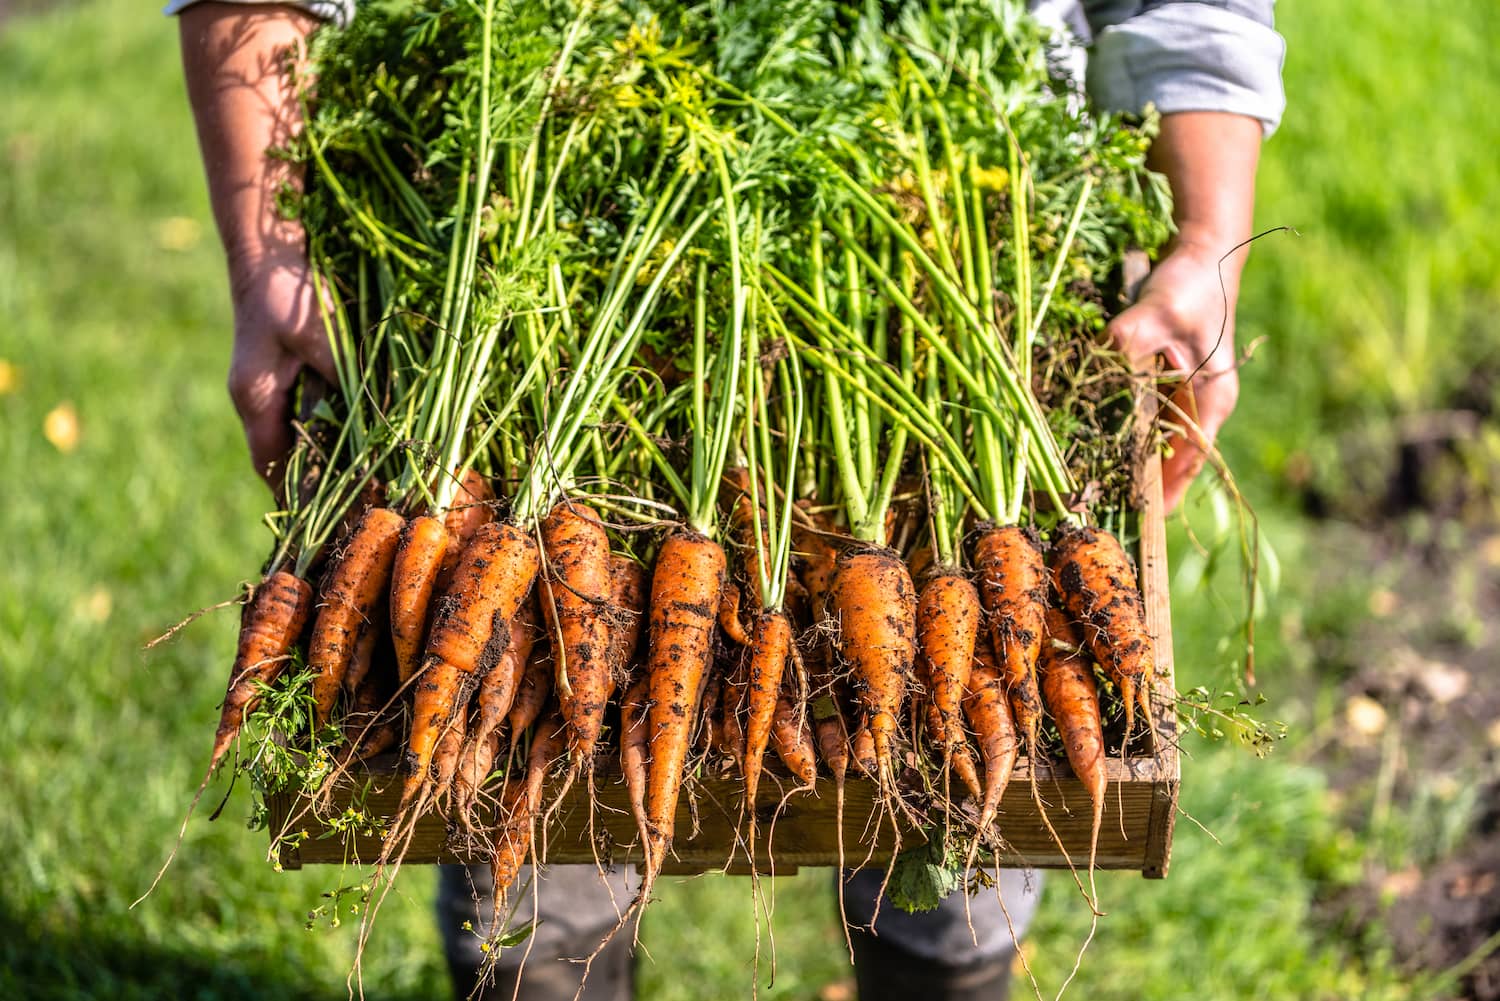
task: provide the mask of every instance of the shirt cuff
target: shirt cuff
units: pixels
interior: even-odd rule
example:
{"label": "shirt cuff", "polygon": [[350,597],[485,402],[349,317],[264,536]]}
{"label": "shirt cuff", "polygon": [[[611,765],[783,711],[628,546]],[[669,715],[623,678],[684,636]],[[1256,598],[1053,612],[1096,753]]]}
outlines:
{"label": "shirt cuff", "polygon": [[1097,104],[1106,110],[1139,113],[1149,104],[1163,114],[1182,111],[1216,111],[1238,113],[1261,120],[1265,136],[1271,135],[1280,123],[1286,104],[1281,76],[1286,41],[1271,28],[1242,15],[1198,3],[1175,3],[1162,6],[1102,30],[1096,37],[1088,65],[1088,89]]}
{"label": "shirt cuff", "polygon": [[[354,17],[355,0],[218,0],[224,2],[251,5],[277,3],[302,10],[320,19],[332,22],[341,27],[346,27]],[[176,15],[203,0],[169,0],[162,13],[169,16]]]}

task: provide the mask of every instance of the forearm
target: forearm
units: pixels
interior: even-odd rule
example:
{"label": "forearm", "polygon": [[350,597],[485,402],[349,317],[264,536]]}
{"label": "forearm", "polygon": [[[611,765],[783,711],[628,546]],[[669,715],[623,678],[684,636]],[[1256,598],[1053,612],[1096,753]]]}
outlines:
{"label": "forearm", "polygon": [[284,218],[277,208],[278,197],[284,189],[300,190],[301,176],[292,164],[267,152],[288,143],[300,127],[301,116],[291,62],[318,21],[302,11],[286,6],[247,6],[230,3],[198,3],[184,10],[180,17],[180,34],[188,97],[192,107],[214,216],[230,265],[232,279],[273,262],[298,259],[304,254],[304,233],[299,223]]}
{"label": "forearm", "polygon": [[1172,190],[1177,231],[1167,252],[1182,250],[1218,262],[1223,258],[1222,271],[1231,303],[1237,298],[1239,278],[1249,252],[1249,245],[1241,246],[1252,234],[1255,181],[1262,138],[1261,122],[1240,114],[1217,112],[1180,112],[1162,116],[1161,129],[1152,147],[1148,165],[1166,176]]}

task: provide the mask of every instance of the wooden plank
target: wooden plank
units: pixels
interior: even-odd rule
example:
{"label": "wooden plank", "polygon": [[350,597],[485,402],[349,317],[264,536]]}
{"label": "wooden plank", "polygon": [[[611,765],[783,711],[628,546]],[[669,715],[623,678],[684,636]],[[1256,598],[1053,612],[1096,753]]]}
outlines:
{"label": "wooden plank", "polygon": [[[997,829],[1007,843],[1000,857],[1005,865],[1058,868],[1087,859],[1091,817],[1085,791],[1067,768],[1043,764],[1037,770],[1037,792],[1062,845],[1049,834],[1032,796],[1030,764],[1023,760],[1002,802]],[[326,808],[315,812],[309,803],[280,797],[272,801],[272,829],[308,833],[298,846],[283,851],[281,862],[286,869],[308,864],[368,864],[379,855],[378,836],[328,837],[324,818],[338,815],[357,801],[368,817],[387,818],[393,814],[401,791],[394,755],[373,762],[367,771],[339,785]],[[831,779],[821,779],[814,790],[791,790],[785,774],[770,774],[757,812],[760,831],[756,865],[764,872],[789,873],[794,867],[836,865],[840,850]],[[638,864],[639,846],[623,786],[603,759],[596,782],[597,807],[591,828],[586,790],[580,784],[568,793],[539,849],[552,863]],[[679,805],[674,872],[749,872],[750,864],[740,822],[741,784],[737,776],[697,778]],[[1155,787],[1161,779],[1158,764],[1148,758],[1108,761],[1110,783],[1097,859],[1100,868],[1142,870],[1146,865]],[[877,811],[873,783],[863,778],[848,781],[843,831],[846,864],[885,865],[895,845],[892,816]],[[484,845],[469,846],[436,814],[419,821],[405,857],[406,864],[479,861]],[[905,818],[896,823],[903,847],[921,843],[921,837]],[[920,812],[921,797],[912,796],[911,805]]]}

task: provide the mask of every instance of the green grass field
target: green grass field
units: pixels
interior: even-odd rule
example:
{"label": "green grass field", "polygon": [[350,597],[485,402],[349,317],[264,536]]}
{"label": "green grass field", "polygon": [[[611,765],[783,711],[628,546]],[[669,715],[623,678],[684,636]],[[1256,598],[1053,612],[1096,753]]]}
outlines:
{"label": "green grass field", "polygon": [[[145,6],[93,0],[0,25],[0,528],[0,745],[0,997],[342,998],[353,949],[353,922],[303,924],[338,874],[316,870],[276,875],[264,861],[264,835],[244,829],[249,797],[237,789],[218,823],[195,817],[175,864],[148,900],[131,909],[170,847],[207,750],[236,626],[232,612],[208,616],[150,654],[142,645],[190,611],[230,598],[264,553],[263,502],[222,384],[229,348],[228,299],[179,75],[174,25]],[[1281,562],[1280,583],[1260,621],[1258,659],[1271,714],[1292,724],[1291,741],[1264,761],[1234,747],[1190,743],[1171,878],[1159,884],[1117,874],[1100,879],[1107,914],[1071,991],[1081,998],[1409,998],[1420,986],[1394,968],[1378,930],[1354,935],[1317,905],[1357,877],[1367,835],[1343,823],[1316,758],[1297,753],[1306,732],[1329,713],[1330,680],[1317,676],[1320,630],[1351,630],[1364,611],[1368,582],[1324,587],[1322,533],[1298,514],[1285,485],[1294,465],[1347,423],[1441,403],[1496,343],[1487,319],[1500,299],[1500,247],[1488,233],[1500,186],[1492,161],[1500,126],[1485,110],[1500,105],[1500,72],[1489,57],[1500,34],[1489,0],[1456,0],[1425,12],[1345,0],[1282,4],[1291,110],[1285,128],[1266,148],[1259,219],[1297,227],[1301,237],[1275,236],[1255,250],[1242,303],[1243,343],[1261,339],[1225,446]],[[644,926],[643,998],[741,997],[751,990],[752,901],[745,880],[706,877],[666,887]],[[848,975],[827,872],[808,872],[776,885],[779,974],[769,996],[808,999]],[[375,998],[439,997],[446,988],[431,915],[431,873],[412,868],[385,909],[365,963],[366,989]],[[1181,685],[1223,682],[1233,667],[1232,632],[1243,614],[1233,589],[1177,527],[1173,553],[1209,591],[1180,576],[1175,605]],[[1028,949],[1045,993],[1054,995],[1087,931],[1086,910],[1067,878],[1052,879]],[[62,405],[77,415],[76,447],[49,442],[47,417]],[[1213,505],[1202,495],[1188,510],[1197,531],[1213,537]],[[70,444],[55,415],[51,438]]]}

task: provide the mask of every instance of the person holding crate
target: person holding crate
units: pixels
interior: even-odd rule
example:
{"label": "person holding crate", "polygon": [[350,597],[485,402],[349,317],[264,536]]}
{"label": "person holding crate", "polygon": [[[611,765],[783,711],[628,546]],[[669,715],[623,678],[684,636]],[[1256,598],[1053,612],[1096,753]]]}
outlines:
{"label": "person holding crate", "polygon": [[[1182,499],[1238,400],[1233,316],[1251,230],[1255,178],[1261,142],[1279,123],[1285,104],[1280,77],[1285,44],[1273,27],[1273,0],[1032,0],[1036,15],[1073,35],[1058,48],[1076,71],[1087,44],[1086,89],[1099,107],[1134,113],[1152,105],[1163,115],[1150,162],[1172,185],[1177,231],[1131,305],[1109,327],[1116,344],[1144,367],[1157,357],[1180,378],[1171,400],[1180,427],[1162,467],[1167,508]],[[356,0],[173,0],[166,13],[179,15],[184,68],[216,221],[228,262],[235,321],[228,385],[256,471],[274,485],[292,441],[289,406],[296,381],[304,367],[336,380],[306,256],[304,231],[275,208],[280,192],[301,182],[291,164],[266,154],[297,133],[301,114],[287,60],[321,22],[348,22]],[[845,890],[860,998],[1005,998],[1016,946],[1037,905],[1035,874],[1002,873],[1008,916],[990,895],[970,901],[970,916],[957,894],[933,912],[912,916],[886,904],[874,918],[882,872],[847,873]],[[628,899],[631,889],[624,874],[601,880],[593,867],[557,866],[542,875],[536,893],[542,918],[525,968],[502,963],[492,997],[573,998],[582,964],[557,961],[586,955],[617,919],[613,898]],[[462,929],[484,923],[476,901],[488,899],[488,867],[443,866],[437,912],[456,991],[468,995],[481,959],[478,938]],[[627,999],[633,994],[628,936],[619,936],[595,963],[584,998]]]}

